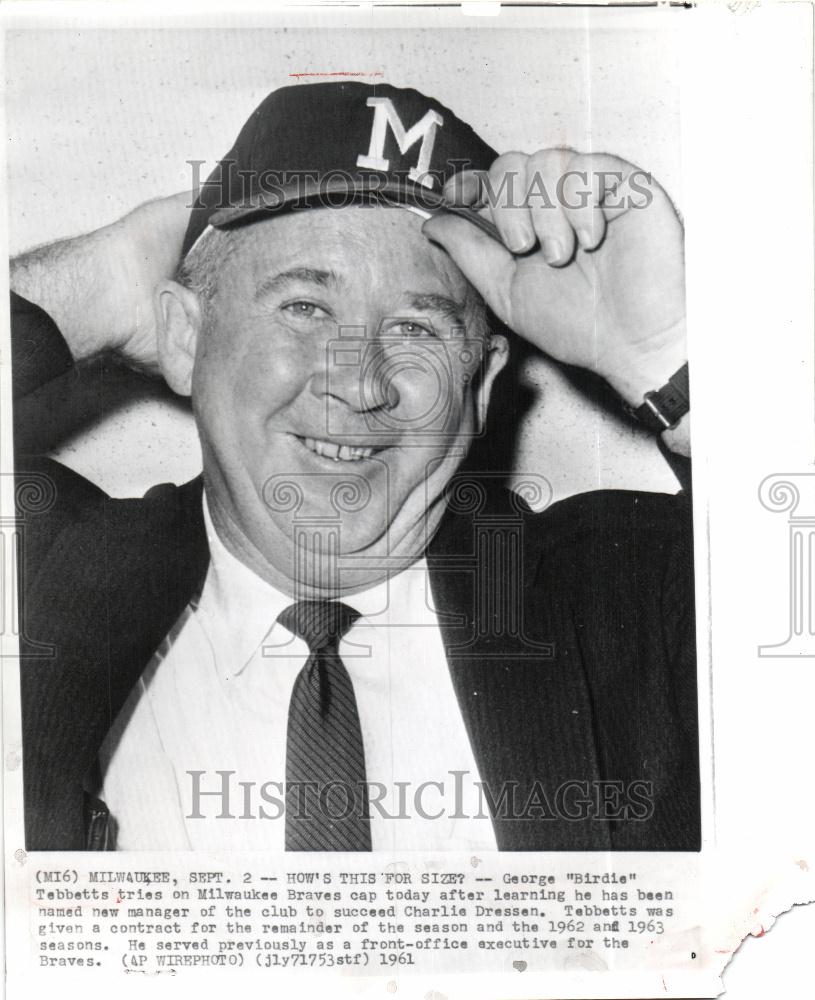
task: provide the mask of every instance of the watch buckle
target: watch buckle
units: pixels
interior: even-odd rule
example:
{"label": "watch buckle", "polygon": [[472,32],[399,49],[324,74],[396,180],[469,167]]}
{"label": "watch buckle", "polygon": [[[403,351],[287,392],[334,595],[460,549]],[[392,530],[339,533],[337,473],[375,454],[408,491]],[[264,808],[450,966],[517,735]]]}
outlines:
{"label": "watch buckle", "polygon": [[665,430],[673,429],[677,425],[678,421],[671,422],[660,409],[655,401],[659,397],[656,392],[650,391],[644,395],[644,403],[662,425]]}

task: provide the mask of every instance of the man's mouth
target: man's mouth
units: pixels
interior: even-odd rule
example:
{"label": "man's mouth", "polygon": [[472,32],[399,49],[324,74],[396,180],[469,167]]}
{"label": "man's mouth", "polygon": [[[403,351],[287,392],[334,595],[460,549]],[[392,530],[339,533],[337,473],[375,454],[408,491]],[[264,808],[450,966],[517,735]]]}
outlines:
{"label": "man's mouth", "polygon": [[320,456],[339,462],[358,462],[369,458],[382,449],[369,446],[358,447],[358,446],[339,445],[333,442],[318,439],[299,437],[300,442],[311,451]]}

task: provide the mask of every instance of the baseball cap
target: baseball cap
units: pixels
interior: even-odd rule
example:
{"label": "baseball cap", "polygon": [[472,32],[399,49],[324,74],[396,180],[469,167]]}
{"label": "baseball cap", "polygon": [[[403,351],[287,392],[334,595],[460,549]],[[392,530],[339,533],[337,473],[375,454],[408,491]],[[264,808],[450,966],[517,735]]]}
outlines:
{"label": "baseball cap", "polygon": [[265,98],[243,126],[233,146],[200,189],[190,217],[181,255],[186,255],[207,227],[230,228],[276,213],[316,207],[341,207],[352,204],[379,204],[404,206],[426,217],[441,211],[455,212],[494,236],[494,227],[471,208],[447,204],[440,193],[445,182],[461,170],[487,170],[497,155],[470,127],[440,103],[412,89],[350,81],[291,85],[274,91]]}

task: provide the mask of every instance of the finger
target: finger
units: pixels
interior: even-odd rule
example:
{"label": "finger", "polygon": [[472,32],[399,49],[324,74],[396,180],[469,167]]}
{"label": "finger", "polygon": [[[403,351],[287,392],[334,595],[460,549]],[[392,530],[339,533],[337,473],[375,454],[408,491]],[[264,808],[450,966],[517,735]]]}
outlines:
{"label": "finger", "polygon": [[637,210],[649,207],[654,202],[667,203],[669,199],[665,192],[649,173],[624,161],[621,161],[627,169],[621,182],[612,186],[606,185],[602,203],[604,213],[607,219],[611,220],[633,209]]}
{"label": "finger", "polygon": [[536,244],[537,238],[525,197],[527,155],[514,151],[502,155],[495,160],[483,181],[490,216],[504,243],[513,254],[521,254],[530,251]]}
{"label": "finger", "polygon": [[553,193],[562,218],[583,250],[593,250],[603,241],[606,229],[606,220],[601,207],[602,197],[585,157],[569,152],[568,160],[560,162],[557,175],[550,179],[549,191]]}
{"label": "finger", "polygon": [[536,152],[527,160],[526,197],[533,226],[545,260],[552,266],[562,266],[572,259],[575,248],[575,232],[559,202],[560,181],[566,165],[573,155],[570,150],[549,149]]}
{"label": "finger", "polygon": [[427,237],[441,246],[448,252],[470,283],[477,289],[494,313],[504,322],[509,322],[509,293],[515,262],[513,255],[502,245],[465,219],[451,214],[438,214],[424,223],[422,231]]}
{"label": "finger", "polygon": [[483,179],[484,171],[467,170],[457,173],[446,182],[442,189],[442,197],[446,203],[476,208],[483,204],[484,196]]}
{"label": "finger", "polygon": [[[590,211],[597,236],[597,227],[602,225],[604,233],[605,222],[613,220],[631,209],[648,207],[661,190],[648,173],[641,170],[626,160],[609,154],[592,153],[588,154],[578,154],[571,160],[570,169],[587,176],[586,190],[590,192],[589,204],[582,208],[565,210],[578,230],[588,228],[587,218]],[[605,221],[601,224],[599,220],[600,211]],[[598,241],[585,249],[592,249]]]}

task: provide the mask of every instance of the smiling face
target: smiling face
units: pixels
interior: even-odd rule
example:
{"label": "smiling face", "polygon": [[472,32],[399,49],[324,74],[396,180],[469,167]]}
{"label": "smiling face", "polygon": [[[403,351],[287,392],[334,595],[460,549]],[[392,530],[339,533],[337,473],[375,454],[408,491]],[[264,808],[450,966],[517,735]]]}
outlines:
{"label": "smiling face", "polygon": [[256,223],[228,233],[229,250],[218,269],[214,294],[205,300],[179,285],[167,284],[161,297],[164,326],[159,352],[168,383],[179,392],[190,392],[202,445],[208,502],[220,536],[235,554],[272,583],[301,598],[351,592],[403,567],[422,553],[442,514],[442,493],[481,426],[492,382],[506,359],[506,342],[486,331],[482,305],[448,255],[421,235],[421,220],[407,211],[382,207],[307,210]]}

